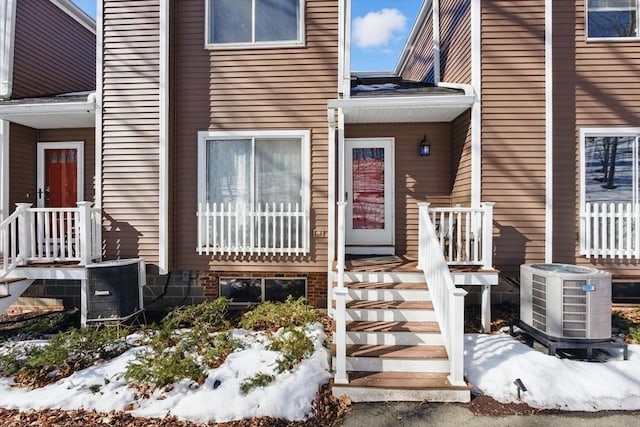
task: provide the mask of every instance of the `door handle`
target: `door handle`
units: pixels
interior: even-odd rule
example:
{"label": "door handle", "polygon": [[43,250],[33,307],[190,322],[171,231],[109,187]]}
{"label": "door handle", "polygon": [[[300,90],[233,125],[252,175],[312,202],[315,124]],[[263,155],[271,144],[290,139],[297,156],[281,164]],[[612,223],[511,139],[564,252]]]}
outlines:
{"label": "door handle", "polygon": [[43,190],[40,187],[37,191],[38,199],[42,199]]}

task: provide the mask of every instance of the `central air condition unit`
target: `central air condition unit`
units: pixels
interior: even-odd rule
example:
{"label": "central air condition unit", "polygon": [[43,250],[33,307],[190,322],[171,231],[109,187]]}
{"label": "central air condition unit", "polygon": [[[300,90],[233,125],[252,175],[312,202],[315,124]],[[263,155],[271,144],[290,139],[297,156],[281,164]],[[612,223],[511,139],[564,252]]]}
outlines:
{"label": "central air condition unit", "polygon": [[599,341],[611,339],[611,274],[600,270],[565,264],[530,264],[521,266],[520,318],[524,323],[554,339],[588,340]]}
{"label": "central air condition unit", "polygon": [[87,266],[87,308],[86,317],[87,321],[118,320],[123,320],[143,309],[143,287],[146,283],[146,275],[144,259],[127,259],[121,260],[104,262],[93,264]]}

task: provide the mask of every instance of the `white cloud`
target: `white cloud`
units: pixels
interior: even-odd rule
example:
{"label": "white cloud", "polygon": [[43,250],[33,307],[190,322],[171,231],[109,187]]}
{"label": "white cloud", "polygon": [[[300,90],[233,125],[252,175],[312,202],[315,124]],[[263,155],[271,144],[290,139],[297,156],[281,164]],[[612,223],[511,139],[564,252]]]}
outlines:
{"label": "white cloud", "polygon": [[363,17],[357,17],[353,20],[352,35],[355,45],[359,48],[371,48],[387,45],[393,37],[397,35],[405,29],[407,22],[407,17],[397,9],[391,9],[385,8],[379,11],[370,12]]}

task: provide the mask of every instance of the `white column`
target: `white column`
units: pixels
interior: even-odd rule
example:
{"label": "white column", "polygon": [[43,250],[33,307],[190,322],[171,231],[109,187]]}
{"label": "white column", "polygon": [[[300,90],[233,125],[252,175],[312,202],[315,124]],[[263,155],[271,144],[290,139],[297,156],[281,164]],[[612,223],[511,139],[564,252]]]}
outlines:
{"label": "white column", "polygon": [[484,212],[483,218],[482,253],[483,267],[486,269],[493,269],[493,262],[492,258],[493,252],[493,208],[495,204],[494,202],[484,202],[482,205]]}
{"label": "white column", "polygon": [[79,213],[78,224],[79,222],[80,248],[80,261],[81,265],[85,266],[91,263],[91,241],[90,243],[91,235],[91,221],[90,210],[92,203],[84,201],[82,202],[77,202]]}
{"label": "white column", "polygon": [[336,140],[336,126],[335,109],[329,108],[327,112],[328,118],[328,240],[328,264],[327,268],[328,276],[327,285],[328,289],[327,300],[327,308],[330,315],[334,312],[332,304],[333,298],[333,263],[335,259],[336,229],[336,223],[335,219],[336,211]]}
{"label": "white column", "polygon": [[481,320],[482,332],[487,333],[491,333],[491,285],[482,285],[481,302]]}
{"label": "white column", "polygon": [[426,263],[424,262],[426,255],[426,245],[425,222],[431,220],[429,219],[428,210],[430,203],[428,202],[418,203],[419,213],[419,228],[418,251],[418,262],[417,269],[424,269]]}
{"label": "white column", "polygon": [[18,213],[19,211],[18,224],[18,239],[19,245],[18,260],[20,265],[26,265],[31,255],[31,212],[29,212],[29,208],[33,205],[29,203],[16,203]]}
{"label": "white column", "polygon": [[464,289],[455,289],[451,298],[453,298],[452,309],[449,314],[449,337],[450,369],[449,382],[454,386],[466,384],[464,380],[464,300],[467,293]]}
{"label": "white column", "polygon": [[337,258],[338,268],[338,285],[334,292],[336,303],[335,321],[336,327],[335,335],[336,355],[336,362],[334,380],[335,384],[348,384],[349,382],[346,370],[346,298],[348,291],[344,286],[345,242],[345,212],[346,202],[338,202],[338,254]]}

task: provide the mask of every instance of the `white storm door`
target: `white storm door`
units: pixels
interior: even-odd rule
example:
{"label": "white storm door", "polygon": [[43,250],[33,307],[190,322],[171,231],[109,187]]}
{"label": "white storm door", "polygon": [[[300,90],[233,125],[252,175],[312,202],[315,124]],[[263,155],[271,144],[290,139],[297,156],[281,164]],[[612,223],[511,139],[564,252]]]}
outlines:
{"label": "white storm door", "polygon": [[346,245],[375,246],[392,246],[394,242],[394,140],[390,138],[374,138],[370,139],[345,139],[345,187],[347,195],[346,230]]}

